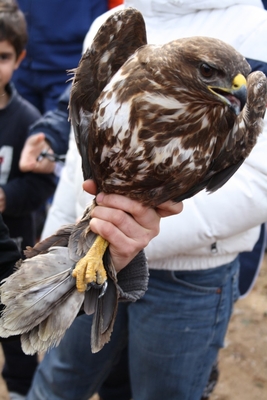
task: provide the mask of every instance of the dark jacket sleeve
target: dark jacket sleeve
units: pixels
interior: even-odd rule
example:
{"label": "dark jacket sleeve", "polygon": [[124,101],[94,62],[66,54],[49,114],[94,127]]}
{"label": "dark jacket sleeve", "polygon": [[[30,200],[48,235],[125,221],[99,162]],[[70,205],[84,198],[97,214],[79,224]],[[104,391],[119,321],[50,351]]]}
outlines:
{"label": "dark jacket sleeve", "polygon": [[52,174],[44,174],[26,173],[19,177],[15,178],[3,185],[1,185],[6,195],[6,204],[5,215],[18,216],[24,215],[36,210],[42,204],[54,193],[56,186],[56,177]]}
{"label": "dark jacket sleeve", "polygon": [[4,224],[1,213],[0,216],[0,281],[10,275],[13,271],[15,263],[19,260],[21,256],[15,243],[9,236],[9,232],[7,226]]}
{"label": "dark jacket sleeve", "polygon": [[119,301],[127,301],[134,302],[141,298],[145,293],[148,287],[148,282],[149,276],[147,260],[143,249],[130,263],[117,274],[117,286],[119,294]]}
{"label": "dark jacket sleeve", "polygon": [[247,62],[250,64],[252,71],[256,71],[258,70],[263,72],[267,77],[267,63],[265,62],[252,59],[246,58]]}
{"label": "dark jacket sleeve", "polygon": [[70,131],[70,127],[68,108],[69,98],[70,94],[71,84],[68,84],[65,90],[58,100],[58,106],[55,110],[45,113],[38,121],[31,125],[30,130],[30,135],[42,132],[46,135],[46,138],[54,152],[57,154],[66,154],[68,147],[69,135]]}

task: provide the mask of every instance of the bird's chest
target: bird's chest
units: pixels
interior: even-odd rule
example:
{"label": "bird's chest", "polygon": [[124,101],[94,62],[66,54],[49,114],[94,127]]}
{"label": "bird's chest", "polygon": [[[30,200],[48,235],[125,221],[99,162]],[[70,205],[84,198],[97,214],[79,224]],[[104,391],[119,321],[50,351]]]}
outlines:
{"label": "bird's chest", "polygon": [[119,102],[114,93],[109,93],[109,95],[103,98],[94,116],[92,125],[93,131],[90,157],[93,163],[93,169],[99,179],[99,185],[108,192],[123,192],[127,187],[139,193],[145,190],[152,190],[155,194],[155,187],[161,188],[165,185],[170,185],[182,191],[193,183],[198,181],[206,172],[210,165],[216,142],[216,137],[210,131],[209,121],[205,117],[191,118],[187,111],[180,102],[174,99],[168,99],[146,94],[127,102]]}

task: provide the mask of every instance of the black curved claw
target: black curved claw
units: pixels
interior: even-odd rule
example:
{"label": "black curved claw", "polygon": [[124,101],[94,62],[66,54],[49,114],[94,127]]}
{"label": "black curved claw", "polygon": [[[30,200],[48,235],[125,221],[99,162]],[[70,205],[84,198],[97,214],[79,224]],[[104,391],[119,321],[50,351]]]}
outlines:
{"label": "black curved claw", "polygon": [[100,298],[106,293],[106,291],[108,286],[108,282],[106,280],[102,286],[101,292],[99,296],[97,297]]}
{"label": "black curved claw", "polygon": [[101,289],[101,291],[98,297],[99,298],[100,298],[105,294],[107,289],[108,283],[106,280],[103,284],[98,284],[94,282],[89,283],[87,286],[86,292],[87,291],[88,291],[92,288],[97,289]]}

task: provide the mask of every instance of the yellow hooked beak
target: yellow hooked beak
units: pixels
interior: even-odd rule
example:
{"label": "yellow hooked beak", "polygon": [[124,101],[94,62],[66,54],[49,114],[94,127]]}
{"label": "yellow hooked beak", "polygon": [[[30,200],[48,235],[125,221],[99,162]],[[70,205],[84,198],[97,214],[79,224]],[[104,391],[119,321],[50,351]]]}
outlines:
{"label": "yellow hooked beak", "polygon": [[232,90],[234,91],[238,91],[243,88],[247,88],[247,83],[246,79],[243,75],[239,73],[239,74],[234,77],[232,84]]}
{"label": "yellow hooked beak", "polygon": [[224,103],[228,105],[231,110],[235,112],[237,116],[243,108],[246,102],[247,96],[247,83],[246,79],[243,75],[239,73],[233,79],[231,88],[226,88],[211,86],[208,87],[210,91],[221,99]]}

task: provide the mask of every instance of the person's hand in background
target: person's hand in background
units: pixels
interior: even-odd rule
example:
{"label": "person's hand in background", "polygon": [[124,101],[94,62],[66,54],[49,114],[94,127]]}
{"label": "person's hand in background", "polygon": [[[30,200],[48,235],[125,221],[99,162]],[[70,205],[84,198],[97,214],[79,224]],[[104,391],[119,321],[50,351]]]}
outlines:
{"label": "person's hand in background", "polygon": [[46,157],[39,156],[44,151],[45,151],[53,155],[53,151],[50,147],[46,140],[44,133],[39,133],[28,137],[26,141],[23,149],[21,155],[19,163],[20,170],[23,172],[46,173],[54,173],[55,163]]}

